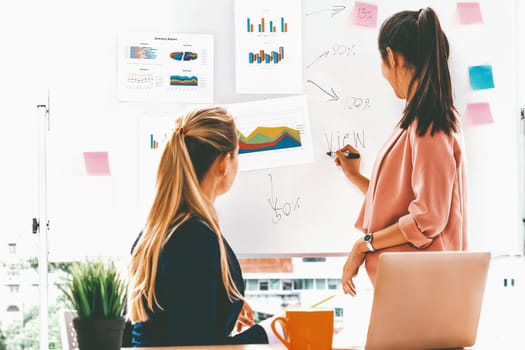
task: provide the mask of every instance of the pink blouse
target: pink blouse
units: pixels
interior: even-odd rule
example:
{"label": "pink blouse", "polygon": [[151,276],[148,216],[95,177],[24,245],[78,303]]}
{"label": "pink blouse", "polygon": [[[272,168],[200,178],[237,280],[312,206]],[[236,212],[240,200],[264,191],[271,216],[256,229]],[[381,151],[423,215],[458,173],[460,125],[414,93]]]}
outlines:
{"label": "pink blouse", "polygon": [[436,132],[432,137],[429,129],[424,136],[417,136],[414,122],[408,129],[396,128],[380,152],[375,163],[366,197],[355,225],[360,230],[366,233],[373,233],[397,222],[409,243],[367,254],[365,265],[370,279],[374,283],[377,265],[380,254],[387,252],[465,250],[467,245],[466,190],[466,174],[461,133],[448,135],[442,132]]}

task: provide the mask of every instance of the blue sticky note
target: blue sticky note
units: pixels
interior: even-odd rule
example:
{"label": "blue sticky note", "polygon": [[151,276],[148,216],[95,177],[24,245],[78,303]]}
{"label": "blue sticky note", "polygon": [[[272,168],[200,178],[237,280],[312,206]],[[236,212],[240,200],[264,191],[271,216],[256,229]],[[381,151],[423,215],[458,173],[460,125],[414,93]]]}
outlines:
{"label": "blue sticky note", "polygon": [[471,86],[473,90],[489,89],[495,87],[494,82],[492,70],[492,66],[488,65],[482,65],[478,66],[469,66],[469,73]]}

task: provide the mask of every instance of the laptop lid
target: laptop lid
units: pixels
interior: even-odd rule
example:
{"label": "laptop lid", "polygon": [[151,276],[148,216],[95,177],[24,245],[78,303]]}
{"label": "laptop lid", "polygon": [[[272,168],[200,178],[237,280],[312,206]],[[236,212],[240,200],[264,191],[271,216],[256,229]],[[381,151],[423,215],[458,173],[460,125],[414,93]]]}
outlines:
{"label": "laptop lid", "polygon": [[419,349],[465,347],[473,345],[476,339],[477,332],[485,286],[490,260],[490,252],[416,252],[402,253],[383,253],[379,260],[375,283],[374,294],[366,344],[366,349]]}

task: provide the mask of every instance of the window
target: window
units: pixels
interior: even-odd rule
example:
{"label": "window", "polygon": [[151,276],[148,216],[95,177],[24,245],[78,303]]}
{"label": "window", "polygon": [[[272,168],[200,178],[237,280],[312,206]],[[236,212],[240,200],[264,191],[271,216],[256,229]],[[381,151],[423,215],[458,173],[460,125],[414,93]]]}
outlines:
{"label": "window", "polygon": [[292,284],[293,286],[292,280],[283,280],[282,283],[282,289],[285,290],[292,290]]}
{"label": "window", "polygon": [[315,289],[314,288],[313,281],[313,279],[306,279],[302,280],[304,281],[304,289],[311,290]]}
{"label": "window", "polygon": [[[0,247],[3,248],[0,253],[0,290],[0,349],[38,349],[40,341],[38,328],[40,315],[39,304],[38,272],[37,265],[33,262],[37,261],[35,240],[18,242],[0,235]],[[53,349],[59,349],[59,343]],[[36,283],[36,288],[31,286]]]}
{"label": "window", "polygon": [[340,286],[340,280],[338,279],[327,279],[328,289],[333,290],[338,289]]}
{"label": "window", "polygon": [[342,317],[344,316],[344,312],[343,310],[345,309],[337,307],[336,307],[334,311],[335,315],[335,317]]}
{"label": "window", "polygon": [[280,284],[280,280],[278,279],[272,279],[270,285],[270,290],[279,290],[281,289]]}
{"label": "window", "polygon": [[303,279],[294,279],[293,282],[293,289],[296,290],[302,290],[303,288]]}
{"label": "window", "polygon": [[261,291],[265,291],[269,290],[269,282],[266,280],[260,280],[259,283],[259,290]]}
{"label": "window", "polygon": [[316,287],[317,290],[321,290],[326,289],[326,279],[315,279],[315,283]]}
{"label": "window", "polygon": [[256,290],[257,290],[258,284],[258,280],[256,279],[248,279],[250,280],[246,280],[245,285],[246,283],[246,290],[251,290],[249,291]]}

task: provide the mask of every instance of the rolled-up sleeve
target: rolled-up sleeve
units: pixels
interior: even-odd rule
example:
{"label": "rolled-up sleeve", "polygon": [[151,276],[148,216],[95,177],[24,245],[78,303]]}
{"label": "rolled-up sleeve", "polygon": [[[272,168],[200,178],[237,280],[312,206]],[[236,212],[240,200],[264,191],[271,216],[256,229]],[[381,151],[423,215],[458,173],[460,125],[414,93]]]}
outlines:
{"label": "rolled-up sleeve", "polygon": [[431,136],[429,131],[423,136],[416,136],[415,130],[411,130],[410,140],[412,163],[412,175],[411,185],[414,196],[408,207],[408,214],[400,217],[398,221],[400,229],[410,243],[419,248],[423,248],[431,244],[434,237],[442,232],[446,226],[450,215],[451,199],[456,175],[456,168],[452,136],[448,136],[442,132],[438,132]]}

